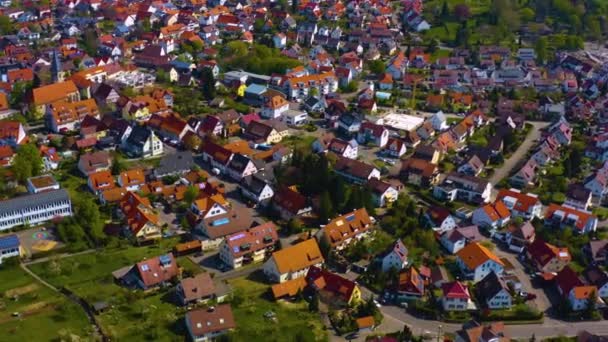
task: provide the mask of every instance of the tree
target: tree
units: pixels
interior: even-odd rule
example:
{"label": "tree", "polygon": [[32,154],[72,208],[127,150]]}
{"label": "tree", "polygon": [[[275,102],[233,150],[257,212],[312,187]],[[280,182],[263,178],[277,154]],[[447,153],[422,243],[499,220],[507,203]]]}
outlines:
{"label": "tree", "polygon": [[211,68],[203,68],[201,72],[202,93],[206,100],[211,101],[214,97],[215,99],[216,91],[215,85],[216,81]]}
{"label": "tree", "polygon": [[536,41],[535,48],[535,52],[537,56],[537,60],[539,64],[544,64],[547,62],[548,52],[547,53],[548,45],[548,41],[546,37],[542,36]]}
{"label": "tree", "polygon": [[329,192],[328,191],[324,191],[321,195],[320,201],[319,204],[319,217],[321,221],[325,223],[326,222],[334,216],[334,209]]}
{"label": "tree", "polygon": [[381,60],[374,60],[369,63],[369,68],[371,73],[376,74],[380,74],[385,72],[386,71],[386,67],[385,63]]}
{"label": "tree", "polygon": [[28,91],[32,89],[32,82],[18,81],[13,85],[13,89],[10,94],[10,103],[11,107],[17,107],[22,105],[25,101],[25,97]]}
{"label": "tree", "polygon": [[126,166],[124,160],[124,159],[120,154],[116,154],[113,161],[111,171],[113,175],[118,175],[125,170],[126,170]]}
{"label": "tree", "polygon": [[292,0],[291,3],[291,13],[294,14],[298,13],[299,1],[297,0]]}
{"label": "tree", "polygon": [[294,234],[298,234],[302,232],[304,228],[304,226],[302,222],[299,218],[296,217],[292,218],[288,221],[287,228],[288,234],[292,235]]}
{"label": "tree", "polygon": [[30,177],[39,175],[42,171],[43,163],[42,159],[38,150],[34,144],[26,144],[19,147],[16,155],[13,161],[12,169],[16,175],[18,180],[24,183]]}
{"label": "tree", "polygon": [[454,14],[459,21],[465,21],[470,18],[471,14],[471,12],[469,6],[465,4],[457,4],[454,8]]}
{"label": "tree", "polygon": [[100,214],[99,206],[96,203],[91,197],[77,196],[78,197],[73,197],[74,217],[77,224],[80,225],[90,238],[96,245],[102,244],[105,240],[105,236],[103,229],[104,224]]}
{"label": "tree", "polygon": [[184,194],[184,201],[189,205],[191,205],[198,196],[199,194],[199,190],[197,187],[193,186],[188,186]]}
{"label": "tree", "polygon": [[12,33],[14,30],[14,28],[10,18],[9,17],[4,15],[0,15],[0,34],[4,35]]}
{"label": "tree", "polygon": [[201,145],[202,145],[202,141],[200,137],[197,135],[193,134],[189,134],[186,138],[184,142],[185,147],[190,150],[194,151],[198,151],[199,150]]}

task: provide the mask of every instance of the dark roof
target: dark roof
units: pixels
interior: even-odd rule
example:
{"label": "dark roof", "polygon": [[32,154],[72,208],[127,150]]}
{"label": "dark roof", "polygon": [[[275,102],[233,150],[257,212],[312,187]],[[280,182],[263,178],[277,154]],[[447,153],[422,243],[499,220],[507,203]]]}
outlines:
{"label": "dark roof", "polygon": [[181,151],[173,154],[168,154],[164,156],[161,160],[159,165],[154,171],[157,176],[161,176],[189,171],[194,165],[194,160],[191,151]]}
{"label": "dark roof", "polygon": [[582,184],[574,183],[575,184],[570,184],[567,190],[566,197],[573,200],[586,203],[591,195],[591,191],[583,186]]}
{"label": "dark roof", "polygon": [[153,132],[149,129],[145,127],[137,125],[138,126],[133,127],[133,128],[126,141],[127,144],[135,146],[142,147],[149,138],[152,133]]}
{"label": "dark roof", "polygon": [[504,289],[508,292],[508,288],[505,282],[497,276],[495,272],[490,272],[480,281],[476,285],[476,289],[481,300],[486,301],[490,300],[496,296],[500,291]]}
{"label": "dark roof", "polygon": [[243,178],[241,182],[241,186],[249,191],[254,194],[259,195],[268,184],[265,180],[256,173],[256,174],[248,176]]}
{"label": "dark roof", "polygon": [[31,208],[42,206],[60,201],[69,201],[70,199],[68,192],[64,189],[59,189],[40,193],[16,197],[5,201],[0,202],[0,215],[6,214],[10,214]]}
{"label": "dark roof", "polygon": [[249,158],[241,154],[237,153],[238,154],[234,154],[228,166],[231,169],[237,172],[241,173],[245,170],[247,166],[251,161]]}
{"label": "dark roof", "polygon": [[357,178],[367,179],[372,172],[375,168],[374,166],[355,160],[339,156],[334,168],[338,172],[339,172],[351,175]]}
{"label": "dark roof", "polygon": [[10,249],[15,248],[20,246],[20,242],[18,237],[15,233],[10,235],[0,237],[0,250]]}

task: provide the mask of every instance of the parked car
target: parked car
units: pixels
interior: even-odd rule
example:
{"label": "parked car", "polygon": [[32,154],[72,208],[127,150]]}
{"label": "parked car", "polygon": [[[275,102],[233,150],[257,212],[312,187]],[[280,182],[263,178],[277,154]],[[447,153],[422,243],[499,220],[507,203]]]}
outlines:
{"label": "parked car", "polygon": [[533,293],[528,293],[525,299],[527,300],[525,301],[535,300],[537,297],[537,295]]}

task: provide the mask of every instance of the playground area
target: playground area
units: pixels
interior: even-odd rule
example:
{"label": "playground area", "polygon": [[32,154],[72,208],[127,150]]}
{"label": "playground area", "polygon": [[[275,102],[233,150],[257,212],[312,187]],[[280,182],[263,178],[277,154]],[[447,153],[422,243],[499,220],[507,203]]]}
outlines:
{"label": "playground area", "polygon": [[64,245],[59,240],[55,233],[54,228],[46,227],[40,227],[17,232],[22,246],[26,251],[26,255],[32,255],[37,253],[49,251],[53,249],[62,247]]}

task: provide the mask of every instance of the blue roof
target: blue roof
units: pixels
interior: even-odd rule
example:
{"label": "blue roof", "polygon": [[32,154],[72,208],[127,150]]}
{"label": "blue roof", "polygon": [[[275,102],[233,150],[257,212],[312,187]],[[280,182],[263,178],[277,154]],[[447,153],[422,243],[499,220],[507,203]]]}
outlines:
{"label": "blue roof", "polygon": [[267,89],[265,86],[253,83],[246,88],[245,92],[250,93],[252,93],[260,95],[266,91]]}
{"label": "blue roof", "polygon": [[6,236],[0,237],[0,250],[15,248],[20,246],[20,242],[18,236],[14,234],[10,235]]}

